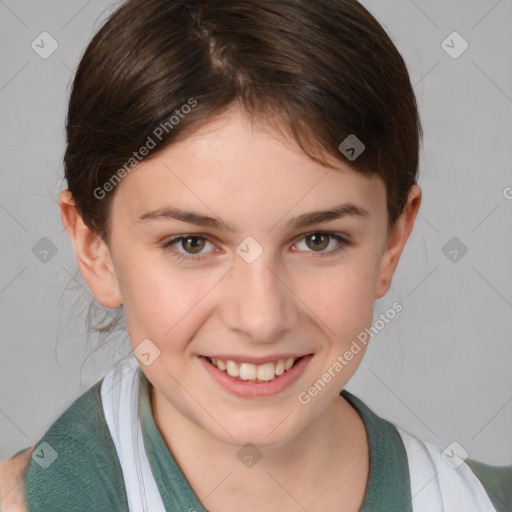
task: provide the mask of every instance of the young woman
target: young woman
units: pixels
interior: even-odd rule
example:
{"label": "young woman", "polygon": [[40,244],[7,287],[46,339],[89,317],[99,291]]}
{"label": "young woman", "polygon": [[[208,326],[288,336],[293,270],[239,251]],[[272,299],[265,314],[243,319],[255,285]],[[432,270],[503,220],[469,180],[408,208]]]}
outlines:
{"label": "young woman", "polygon": [[81,396],[60,416],[36,445],[15,454],[30,461],[27,468],[15,457],[3,469],[3,502],[36,512],[53,510],[190,511],[230,512],[234,510],[487,512],[511,510],[511,471],[463,460],[413,436],[373,413],[362,401],[344,389],[366,352],[365,331],[372,323],[374,302],[387,293],[422,200],[417,178],[421,130],[414,94],[404,61],[379,23],[354,0],[172,0],[127,0],[115,11],[89,44],[76,73],[67,117],[67,147],[64,159],[67,184],[60,197],[62,220],[75,250],[78,266],[96,299],[107,308],[123,307],[133,354]]}

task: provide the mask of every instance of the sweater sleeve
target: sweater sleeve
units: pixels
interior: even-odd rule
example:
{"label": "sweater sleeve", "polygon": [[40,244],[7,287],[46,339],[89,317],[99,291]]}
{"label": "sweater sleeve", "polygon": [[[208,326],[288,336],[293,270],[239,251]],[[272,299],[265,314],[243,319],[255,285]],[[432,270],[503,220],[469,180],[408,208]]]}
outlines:
{"label": "sweater sleeve", "polygon": [[105,512],[110,511],[129,512],[122,471],[114,444],[103,415],[103,410],[101,406],[100,381],[81,396],[61,415],[36,445],[30,463],[25,472],[25,486],[26,500],[29,512],[69,511],[80,512]]}
{"label": "sweater sleeve", "polygon": [[466,462],[482,484],[495,508],[499,512],[512,512],[512,466],[492,466],[476,461],[468,459]]}

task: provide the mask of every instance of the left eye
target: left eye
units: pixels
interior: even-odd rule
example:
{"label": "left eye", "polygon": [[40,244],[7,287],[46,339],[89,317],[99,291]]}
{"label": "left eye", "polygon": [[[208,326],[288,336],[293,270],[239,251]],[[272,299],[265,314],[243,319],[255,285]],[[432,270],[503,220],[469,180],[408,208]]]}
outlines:
{"label": "left eye", "polygon": [[[198,235],[182,235],[166,241],[162,245],[163,248],[170,251],[176,259],[185,260],[201,260],[205,257],[200,253],[204,248],[207,243],[212,244],[206,236]],[[301,240],[305,240],[306,245],[311,249],[311,246],[308,241],[312,242],[313,251],[305,251],[316,253],[313,257],[321,257],[330,256],[339,252],[351,245],[350,241],[342,234],[327,232],[313,232],[302,236]],[[338,245],[326,252],[325,248],[329,246],[329,242],[335,240]],[[187,252],[184,253],[173,247],[181,243],[181,247]]]}
{"label": "left eye", "polygon": [[331,233],[319,232],[315,232],[303,236],[303,240],[304,239],[307,246],[307,240],[312,241],[315,248],[312,252],[319,252],[326,248],[329,244],[329,241],[335,240],[338,244],[338,246],[331,250],[326,252],[326,254],[330,254],[337,251],[349,242],[346,239],[340,235],[335,234]]}

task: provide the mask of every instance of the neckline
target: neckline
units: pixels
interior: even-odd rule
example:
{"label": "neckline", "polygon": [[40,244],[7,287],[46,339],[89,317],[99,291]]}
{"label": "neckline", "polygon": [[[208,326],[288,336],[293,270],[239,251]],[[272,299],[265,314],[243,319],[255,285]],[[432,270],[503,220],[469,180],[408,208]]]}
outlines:
{"label": "neckline", "polygon": [[[393,424],[377,415],[361,400],[351,393],[344,389],[340,393],[361,417],[366,429],[370,455],[370,464],[368,480],[363,504],[359,512],[397,512],[412,512],[409,471],[406,452],[398,432]],[[192,506],[197,512],[207,512],[188,482],[162,437],[155,422],[151,407],[149,392],[150,383],[140,367],[136,370],[140,373],[139,412],[144,444],[153,475],[165,506],[167,510],[181,509]]]}

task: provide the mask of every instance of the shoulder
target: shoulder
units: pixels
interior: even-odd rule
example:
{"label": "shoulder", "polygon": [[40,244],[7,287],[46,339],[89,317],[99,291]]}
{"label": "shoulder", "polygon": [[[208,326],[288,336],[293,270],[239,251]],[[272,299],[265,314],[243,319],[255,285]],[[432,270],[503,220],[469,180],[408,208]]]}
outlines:
{"label": "shoulder", "polygon": [[411,482],[412,494],[420,501],[425,501],[429,502],[436,499],[441,499],[447,510],[471,510],[500,512],[504,511],[511,512],[510,491],[505,490],[512,486],[511,472],[506,468],[498,468],[484,465],[467,460],[460,448],[454,443],[443,449],[430,440],[421,439],[399,428],[398,429],[407,452]]}
{"label": "shoulder", "polygon": [[127,511],[128,507],[122,471],[114,444],[104,418],[101,400],[101,380],[80,396],[51,426],[35,447],[25,475],[25,484],[26,500],[29,510],[33,512],[52,510],[106,510]]}
{"label": "shoulder", "polygon": [[497,511],[498,512],[510,512],[512,509],[512,466],[492,466],[467,458],[466,463],[482,484]]}
{"label": "shoulder", "polygon": [[0,510],[12,512],[23,512],[27,511],[25,499],[23,476],[30,459],[30,455],[34,447],[28,447],[18,452],[7,460],[0,462]]}

